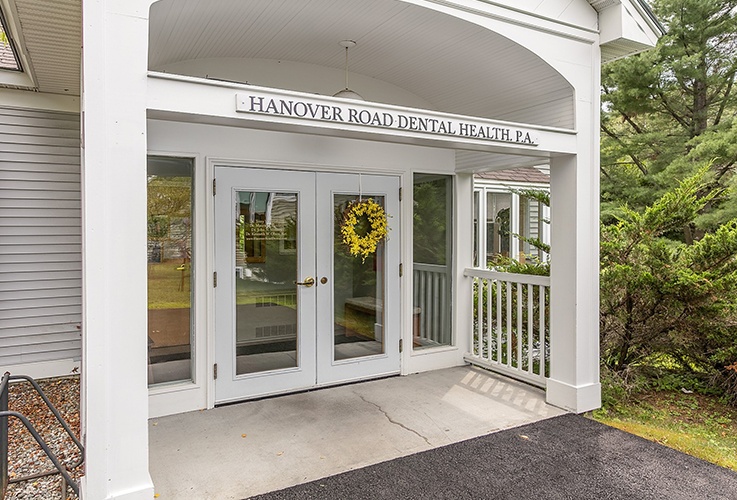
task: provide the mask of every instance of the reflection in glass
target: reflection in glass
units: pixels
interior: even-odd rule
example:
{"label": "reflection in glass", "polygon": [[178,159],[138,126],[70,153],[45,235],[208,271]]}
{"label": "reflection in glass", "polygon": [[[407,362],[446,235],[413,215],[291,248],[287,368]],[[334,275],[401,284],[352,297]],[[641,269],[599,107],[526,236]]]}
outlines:
{"label": "reflection in glass", "polygon": [[190,380],[192,376],[191,366],[192,350],[192,312],[193,294],[191,265],[192,259],[192,216],[193,160],[185,158],[159,157],[148,157],[147,177],[148,291],[148,384]]}
{"label": "reflection in glass", "polygon": [[297,367],[297,293],[295,281],[297,276],[297,218],[298,194],[292,193],[237,191],[234,226],[235,234],[235,260],[234,264],[235,286],[236,330],[235,334],[236,374],[242,374]]}
{"label": "reflection in glass", "polygon": [[[363,261],[360,256],[352,256],[347,247],[342,241],[340,230],[345,211],[351,202],[358,201],[358,196],[335,194],[334,199],[334,258],[333,281],[334,307],[334,360],[341,360],[384,353],[383,331],[384,319],[384,287],[385,243],[381,242],[374,254]],[[359,219],[356,233],[363,234],[367,231],[368,221]],[[372,196],[373,201],[384,207],[384,196]]]}
{"label": "reflection in glass", "polygon": [[451,290],[452,276],[452,222],[453,204],[452,177],[447,175],[425,174],[414,174],[413,239],[413,348],[418,349],[453,344],[451,324],[452,304]]}
{"label": "reflection in glass", "polygon": [[511,193],[487,193],[487,214],[486,218],[487,236],[487,262],[492,260],[497,256],[509,257],[512,234],[511,227],[511,216],[512,197]]}
{"label": "reflection in glass", "polygon": [[519,201],[519,231],[521,237],[518,261],[523,262],[531,258],[540,261],[543,259],[543,251],[531,244],[530,241],[543,240],[542,230],[543,208],[542,203],[534,198],[526,196],[520,196]]}

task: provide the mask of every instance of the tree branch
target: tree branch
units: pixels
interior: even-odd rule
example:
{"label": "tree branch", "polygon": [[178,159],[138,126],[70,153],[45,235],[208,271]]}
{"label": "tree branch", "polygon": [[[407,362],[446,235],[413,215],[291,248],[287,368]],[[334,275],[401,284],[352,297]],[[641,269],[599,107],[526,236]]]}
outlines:
{"label": "tree branch", "polygon": [[627,151],[627,155],[631,158],[643,175],[647,175],[648,171],[644,164],[633,154],[629,152],[627,147],[621,139],[612,131],[602,123],[601,128],[605,133],[619,144]]}

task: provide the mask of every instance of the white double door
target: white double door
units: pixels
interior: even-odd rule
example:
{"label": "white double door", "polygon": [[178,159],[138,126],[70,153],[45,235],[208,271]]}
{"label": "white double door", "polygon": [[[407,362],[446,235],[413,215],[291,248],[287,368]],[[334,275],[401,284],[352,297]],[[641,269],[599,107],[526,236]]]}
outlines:
{"label": "white double door", "polygon": [[[215,170],[216,185],[215,208],[215,255],[216,259],[215,322],[216,399],[219,403],[398,373],[400,328],[399,291],[399,178],[390,176],[326,173],[217,166]],[[341,226],[349,204],[370,198],[383,207],[388,216],[389,236],[369,257],[353,256],[342,241]],[[365,221],[359,218],[358,233],[365,231]]]}

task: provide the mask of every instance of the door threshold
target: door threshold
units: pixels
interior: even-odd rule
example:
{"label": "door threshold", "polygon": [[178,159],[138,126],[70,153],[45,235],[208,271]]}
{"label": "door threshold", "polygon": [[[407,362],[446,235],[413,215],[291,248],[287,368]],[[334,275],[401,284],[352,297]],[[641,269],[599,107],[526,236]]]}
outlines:
{"label": "door threshold", "polygon": [[359,384],[367,382],[399,377],[402,374],[398,373],[387,374],[355,380],[328,383],[307,388],[276,393],[259,396],[250,397],[233,401],[228,401],[219,403],[215,403],[214,408],[220,408],[249,402],[267,400],[295,394],[300,394],[318,391],[325,389]]}

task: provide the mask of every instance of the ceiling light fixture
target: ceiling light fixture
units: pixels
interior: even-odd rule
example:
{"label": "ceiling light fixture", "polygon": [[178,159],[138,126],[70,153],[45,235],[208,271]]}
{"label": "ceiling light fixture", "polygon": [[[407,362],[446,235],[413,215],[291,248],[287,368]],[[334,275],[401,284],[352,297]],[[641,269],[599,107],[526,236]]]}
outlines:
{"label": "ceiling light fixture", "polygon": [[352,40],[343,40],[339,42],[340,46],[345,47],[345,88],[332,96],[335,97],[345,98],[359,100],[365,100],[362,96],[349,88],[348,83],[348,53],[349,49],[356,46],[356,42]]}

